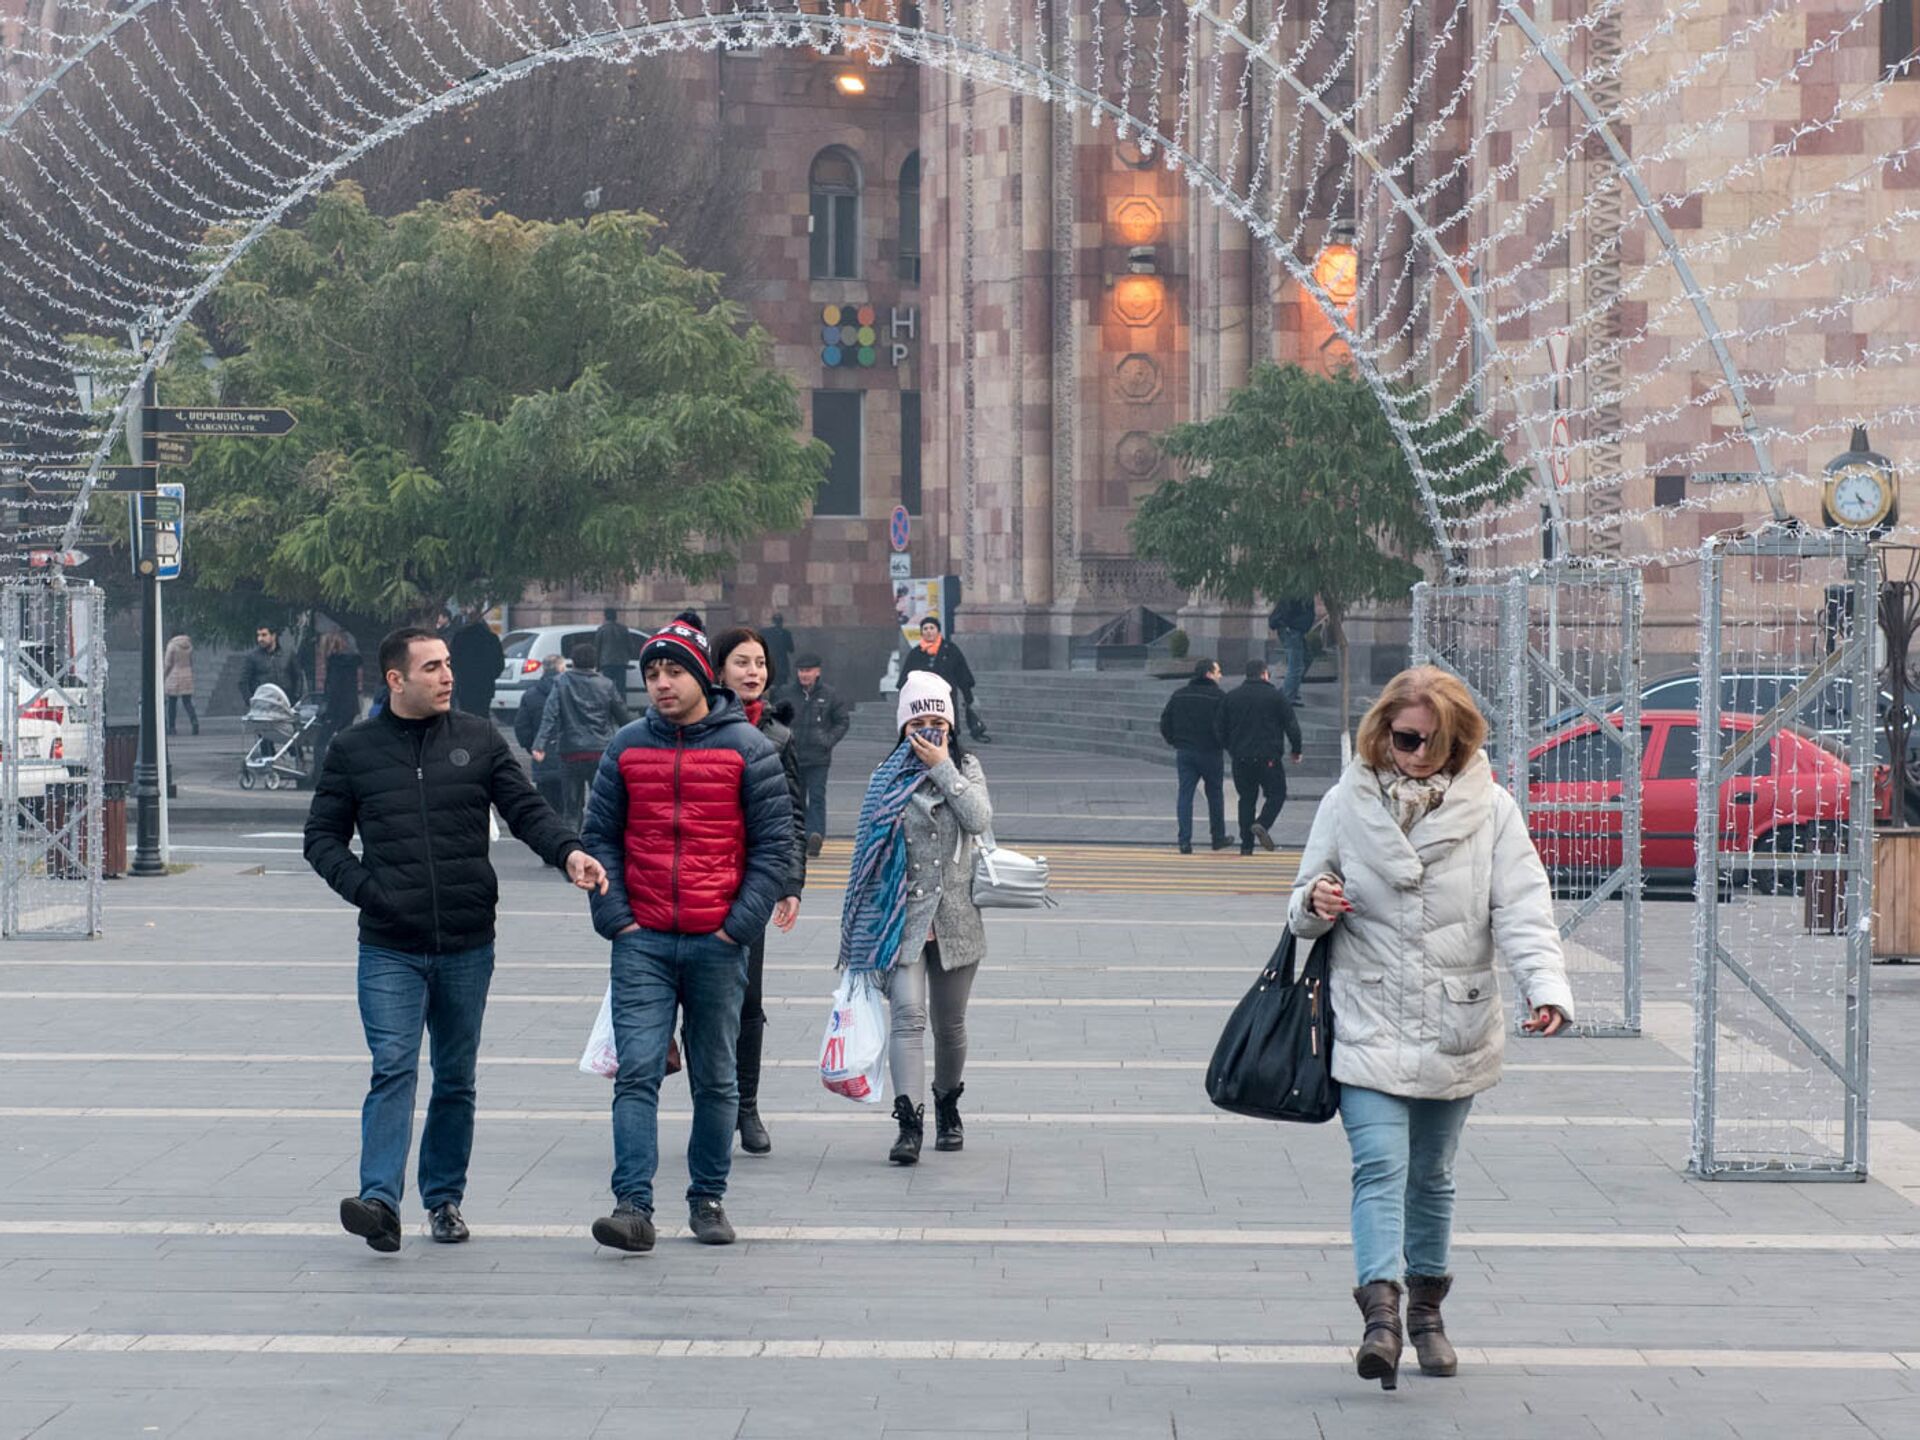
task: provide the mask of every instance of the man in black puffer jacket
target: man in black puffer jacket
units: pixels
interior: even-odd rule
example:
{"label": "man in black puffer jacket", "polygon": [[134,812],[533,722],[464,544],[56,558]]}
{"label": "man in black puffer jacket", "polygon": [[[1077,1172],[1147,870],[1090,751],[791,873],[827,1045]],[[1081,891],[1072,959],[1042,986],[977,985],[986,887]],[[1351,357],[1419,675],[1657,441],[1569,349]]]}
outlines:
{"label": "man in black puffer jacket", "polygon": [[[329,747],[305,827],[305,857],[331,888],[360,910],[357,999],[374,1069],[362,1112],[361,1192],[340,1202],[342,1225],[380,1252],[400,1247],[399,1205],[411,1136],[422,1023],[432,1038],[433,1088],[421,1144],[419,1184],[434,1241],[453,1244],[469,1238],[460,1214],[473,1135],[477,1048],[493,962],[497,881],[488,858],[490,808],[497,808],[514,835],[583,889],[605,891],[606,872],[533,789],[503,737],[487,718],[452,710],[453,674],[446,643],[424,629],[401,629],[384,639],[378,656],[389,698],[384,711],[341,732]],[[363,855],[348,849],[357,827]]]}
{"label": "man in black puffer jacket", "polygon": [[1245,682],[1224,700],[1218,711],[1218,737],[1230,760],[1237,795],[1241,855],[1251,855],[1256,841],[1270,852],[1276,848],[1271,831],[1288,795],[1282,755],[1290,755],[1296,765],[1302,760],[1302,733],[1293,709],[1284,693],[1271,683],[1267,662],[1254,658],[1247,663]]}
{"label": "man in black puffer jacket", "polygon": [[1192,680],[1172,694],[1159,720],[1163,740],[1175,749],[1178,781],[1176,815],[1178,848],[1181,853],[1191,853],[1194,791],[1198,787],[1205,786],[1213,850],[1229,847],[1224,824],[1224,769],[1221,743],[1217,732],[1219,712],[1226,696],[1218,683],[1222,671],[1213,659],[1202,658],[1195,661]]}

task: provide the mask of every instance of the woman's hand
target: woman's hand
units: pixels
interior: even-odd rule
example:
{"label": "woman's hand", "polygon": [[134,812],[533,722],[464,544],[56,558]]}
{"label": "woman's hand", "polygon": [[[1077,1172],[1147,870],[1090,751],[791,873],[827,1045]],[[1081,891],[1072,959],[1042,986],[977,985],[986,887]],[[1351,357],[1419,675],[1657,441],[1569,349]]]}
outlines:
{"label": "woman's hand", "polygon": [[1525,1032],[1549,1037],[1561,1032],[1570,1022],[1566,1013],[1555,1006],[1543,1005],[1535,1009],[1530,1019],[1523,1023],[1522,1028]]}
{"label": "woman's hand", "polygon": [[783,933],[789,932],[794,928],[800,908],[800,899],[796,895],[780,898],[771,916],[772,924]]}
{"label": "woman's hand", "polygon": [[907,734],[915,755],[930,769],[935,768],[949,759],[949,751],[945,730],[941,731],[941,737],[937,745],[922,738],[919,730],[910,729]]}
{"label": "woman's hand", "polygon": [[1338,880],[1324,876],[1315,881],[1309,892],[1309,908],[1322,921],[1337,922],[1344,914],[1352,912],[1353,906],[1345,899],[1343,886]]}

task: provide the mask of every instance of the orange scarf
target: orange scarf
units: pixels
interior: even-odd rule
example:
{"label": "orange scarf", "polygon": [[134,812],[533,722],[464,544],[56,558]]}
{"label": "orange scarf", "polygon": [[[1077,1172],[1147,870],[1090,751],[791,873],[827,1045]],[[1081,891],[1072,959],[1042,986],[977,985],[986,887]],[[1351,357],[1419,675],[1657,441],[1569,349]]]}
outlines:
{"label": "orange scarf", "polygon": [[936,636],[932,641],[922,640],[920,648],[930,657],[937,656],[944,637]]}

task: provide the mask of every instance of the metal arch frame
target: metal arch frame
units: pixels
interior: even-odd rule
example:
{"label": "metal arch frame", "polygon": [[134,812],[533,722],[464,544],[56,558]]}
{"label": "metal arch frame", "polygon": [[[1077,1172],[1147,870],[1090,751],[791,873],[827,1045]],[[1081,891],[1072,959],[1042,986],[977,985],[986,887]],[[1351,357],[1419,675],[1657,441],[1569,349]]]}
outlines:
{"label": "metal arch frame", "polygon": [[1509,17],[1556,76],[1563,90],[1581,111],[1603,144],[1669,259],[1720,366],[1756,461],[1775,522],[1787,522],[1791,518],[1783,499],[1769,450],[1761,433],[1737,366],[1689,263],[1632,158],[1627,153],[1575,74],[1518,0],[1499,0],[1502,13]]}
{"label": "metal arch frame", "polygon": [[[192,313],[239,261],[287,212],[357,160],[434,115],[509,84],[557,61],[598,58],[624,40],[653,35],[709,36],[713,47],[722,46],[721,31],[758,33],[785,47],[799,48],[806,33],[866,32],[888,36],[901,54],[938,66],[944,53],[978,60],[1003,73],[1009,86],[1050,102],[1059,97],[1112,118],[1119,132],[1147,136],[1207,191],[1216,203],[1268,243],[1268,248],[1328,314],[1380,405],[1407,460],[1438,549],[1450,573],[1460,568],[1416,446],[1385,382],[1357,347],[1358,337],[1330,295],[1292,253],[1272,244],[1273,226],[1261,221],[1215,170],[1108,99],[1078,86],[1047,67],[964,37],[855,16],[729,12],[650,22],[594,32],[474,75],[417,106],[319,166],[261,215],[178,304],[165,322],[96,447],[66,526],[60,549],[72,549],[90,502],[97,473],[111,452],[117,431],[138,404],[146,377],[163,364],[171,344]],[[1240,42],[1250,60],[1264,64],[1310,102],[1358,149],[1358,141],[1297,79],[1276,66],[1237,29],[1219,26]],[[105,31],[35,90],[34,99],[106,37]],[[1419,222],[1401,190],[1382,177],[1411,221]],[[142,0],[122,18],[129,20],[160,1]],[[1461,285],[1449,262],[1444,267],[1457,288]],[[1537,437],[1523,418],[1538,457]]]}

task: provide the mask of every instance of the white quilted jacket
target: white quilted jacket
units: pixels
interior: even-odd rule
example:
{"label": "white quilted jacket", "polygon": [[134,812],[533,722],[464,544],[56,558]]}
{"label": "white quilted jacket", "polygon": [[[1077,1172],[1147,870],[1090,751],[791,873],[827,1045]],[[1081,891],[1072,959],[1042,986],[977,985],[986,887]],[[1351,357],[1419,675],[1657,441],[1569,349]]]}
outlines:
{"label": "white quilted jacket", "polygon": [[[1404,835],[1382,796],[1375,772],[1359,762],[1350,765],[1317,811],[1290,905],[1289,924],[1295,935],[1310,941],[1334,929],[1330,989],[1335,1016],[1333,1072],[1337,1080],[1402,1097],[1452,1099],[1478,1093],[1499,1081],[1506,1029],[1495,969],[1496,953],[1505,960],[1530,1008],[1552,1004],[1574,1017],[1549,882],[1516,803],[1494,780],[1485,755],[1477,753],[1450,785],[1443,802]],[[1321,921],[1307,906],[1312,880],[1327,873],[1341,878],[1353,910],[1337,922]]]}

